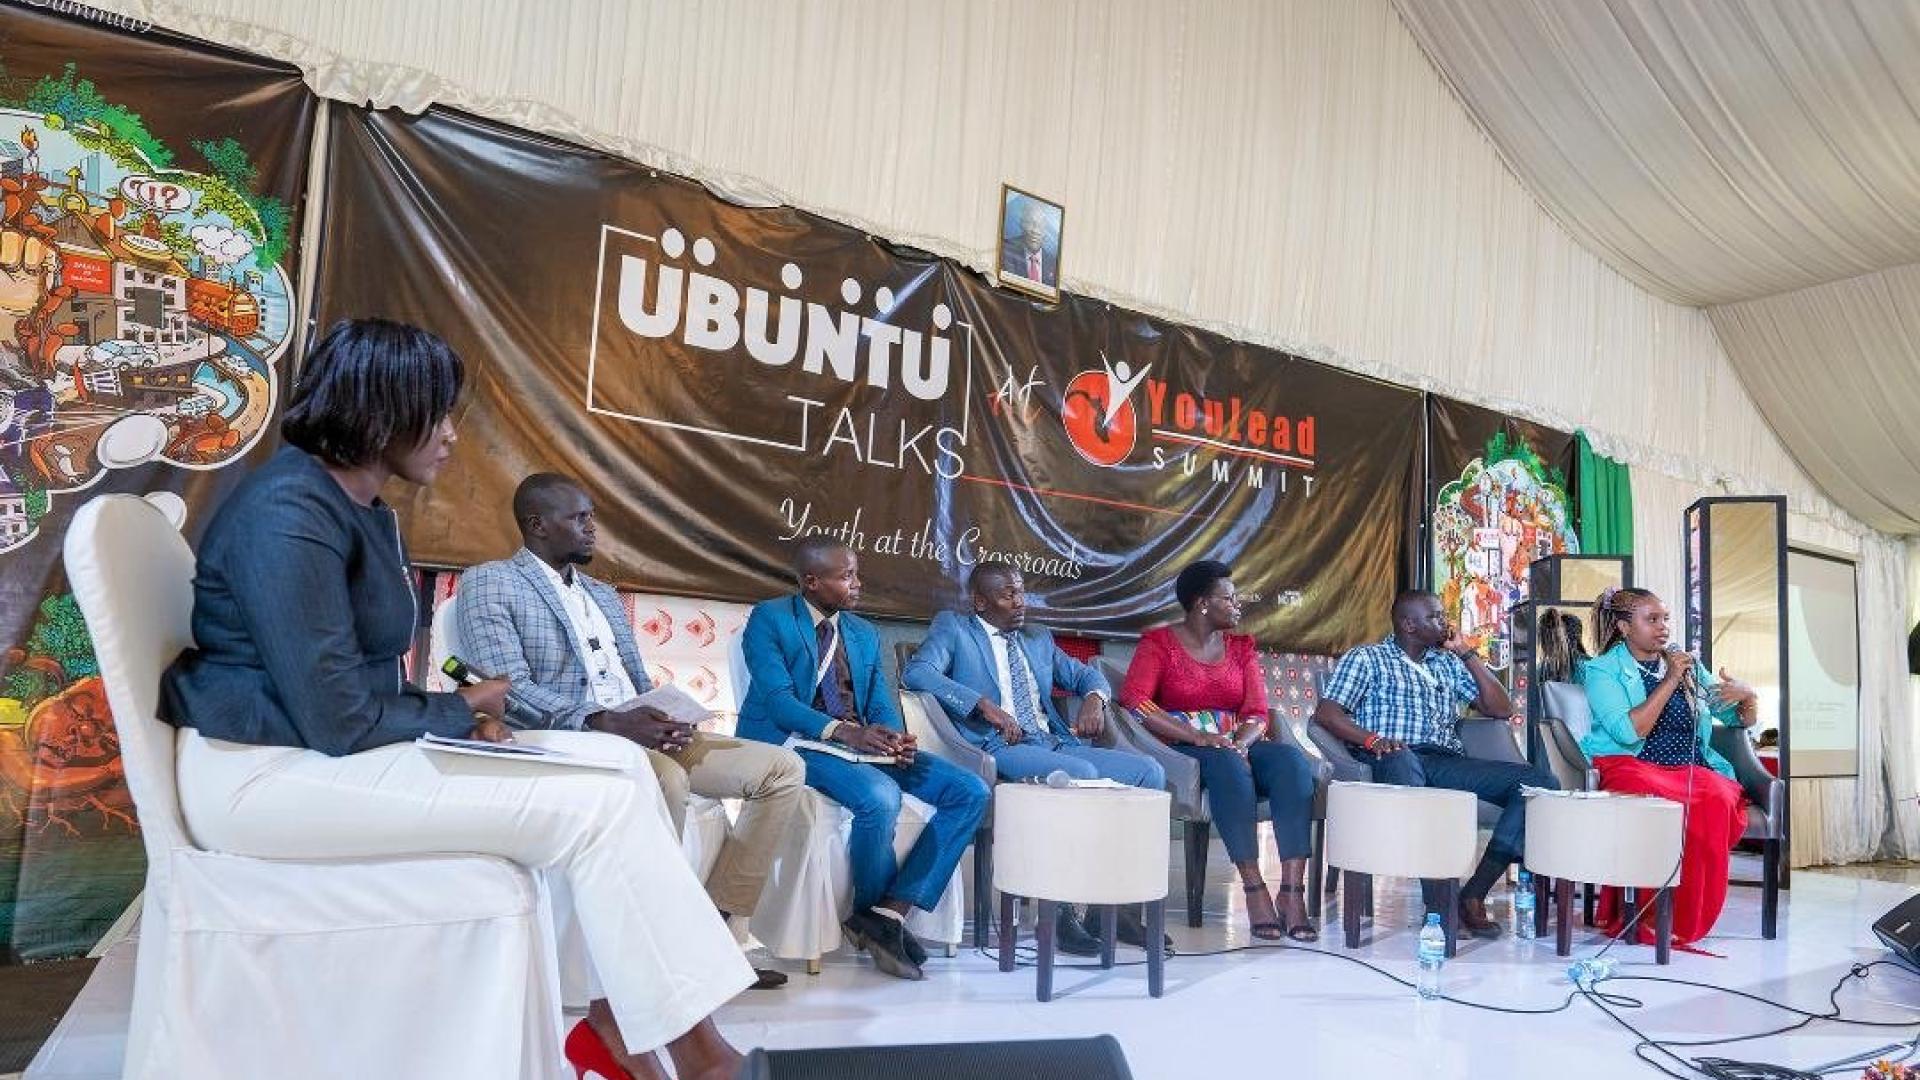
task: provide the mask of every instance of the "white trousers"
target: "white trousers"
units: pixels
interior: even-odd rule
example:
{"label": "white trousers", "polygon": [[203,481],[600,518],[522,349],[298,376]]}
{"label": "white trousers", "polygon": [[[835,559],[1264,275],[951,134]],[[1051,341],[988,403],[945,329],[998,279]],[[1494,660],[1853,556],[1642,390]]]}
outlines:
{"label": "white trousers", "polygon": [[298,748],[252,746],[207,739],[190,730],[181,734],[177,767],[182,814],[196,843],[203,848],[256,858],[315,859],[470,853],[494,855],[565,879],[578,924],[628,1049],[636,1053],[657,1048],[685,1033],[754,981],[754,974],[686,861],[664,815],[657,780],[642,750],[625,739],[594,732],[517,731],[518,740],[626,763],[623,773],[430,753],[406,743],[337,758]]}

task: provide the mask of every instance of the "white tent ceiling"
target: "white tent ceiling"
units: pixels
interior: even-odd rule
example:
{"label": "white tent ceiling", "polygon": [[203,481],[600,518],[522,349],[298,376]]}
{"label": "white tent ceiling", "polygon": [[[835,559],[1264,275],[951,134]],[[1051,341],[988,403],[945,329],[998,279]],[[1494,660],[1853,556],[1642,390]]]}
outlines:
{"label": "white tent ceiling", "polygon": [[1840,505],[1876,529],[1920,533],[1920,136],[1920,1],[1887,0],[1394,0],[1404,20],[1522,182],[1583,243],[1624,274],[1660,296],[1706,308],[1733,366],[1769,422],[1809,475]]}

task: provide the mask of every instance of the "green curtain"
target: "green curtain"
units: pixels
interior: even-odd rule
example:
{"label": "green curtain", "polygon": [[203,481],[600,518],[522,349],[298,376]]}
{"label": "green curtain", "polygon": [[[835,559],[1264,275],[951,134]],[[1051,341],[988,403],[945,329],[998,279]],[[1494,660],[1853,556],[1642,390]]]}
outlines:
{"label": "green curtain", "polygon": [[1632,555],[1634,544],[1633,500],[1628,465],[1595,452],[1584,431],[1577,431],[1576,436],[1577,531],[1582,554]]}

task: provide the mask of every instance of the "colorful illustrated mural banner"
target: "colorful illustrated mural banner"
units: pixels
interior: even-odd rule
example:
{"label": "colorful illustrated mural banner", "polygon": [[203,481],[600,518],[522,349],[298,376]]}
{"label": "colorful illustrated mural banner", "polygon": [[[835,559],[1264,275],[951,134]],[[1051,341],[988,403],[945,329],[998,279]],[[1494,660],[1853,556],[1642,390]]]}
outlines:
{"label": "colorful illustrated mural banner", "polygon": [[246,467],[272,449],[292,334],[294,245],[316,105],[295,71],[154,34],[121,33],[32,10],[0,9],[0,440],[0,857],[0,946],[12,960],[71,955],[88,950],[139,890],[144,866],[137,824],[86,628],[67,588],[59,555],[66,525],[76,505],[103,491],[143,495],[192,537]]}

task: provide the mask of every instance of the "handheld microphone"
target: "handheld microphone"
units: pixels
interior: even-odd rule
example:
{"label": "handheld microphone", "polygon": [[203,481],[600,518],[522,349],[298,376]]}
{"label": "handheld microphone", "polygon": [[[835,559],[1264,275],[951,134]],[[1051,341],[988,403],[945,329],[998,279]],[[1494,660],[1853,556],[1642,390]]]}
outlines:
{"label": "handheld microphone", "polygon": [[441,666],[442,672],[462,686],[476,686],[487,681],[487,677],[478,672],[459,657],[450,655]]}
{"label": "handheld microphone", "polygon": [[1056,769],[1048,774],[1044,780],[1045,785],[1051,788],[1062,789],[1074,787],[1073,777],[1064,770]]}

